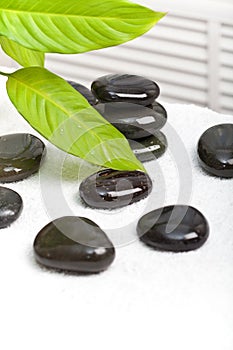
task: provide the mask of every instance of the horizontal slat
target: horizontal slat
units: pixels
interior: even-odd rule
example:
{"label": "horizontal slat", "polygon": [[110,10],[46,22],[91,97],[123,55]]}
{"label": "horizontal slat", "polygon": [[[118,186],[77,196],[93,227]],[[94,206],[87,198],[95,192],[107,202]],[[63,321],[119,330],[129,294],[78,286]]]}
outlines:
{"label": "horizontal slat", "polygon": [[[156,25],[154,32],[153,30],[153,35],[155,38],[159,38],[170,42],[175,42],[184,43],[200,47],[206,47],[207,45],[207,36],[203,33],[199,33],[194,31],[179,29],[174,30],[174,28],[172,28]],[[148,36],[152,36],[152,32],[149,33]]]}
{"label": "horizontal slat", "polygon": [[122,48],[118,50],[107,49],[103,52],[90,53],[90,55],[86,55],[85,59],[85,63],[92,61],[94,56],[97,64],[103,64],[103,62],[111,65],[115,60],[117,65],[122,63],[125,64],[138,64],[142,66],[142,69],[146,65],[153,67],[158,67],[181,72],[200,75],[203,76],[207,75],[207,67],[206,63],[193,61],[187,59],[172,57],[172,58],[167,55],[156,53],[146,53],[146,54],[142,51],[135,51],[133,56],[131,51],[127,50],[127,48]]}
{"label": "horizontal slat", "polygon": [[233,81],[233,72],[232,68],[224,66],[222,66],[220,71],[219,73],[222,80],[227,81]]}
{"label": "horizontal slat", "polygon": [[185,100],[181,98],[172,96],[171,97],[169,96],[163,96],[162,99],[163,101],[172,103],[187,104],[187,103],[190,104],[198,104],[200,106],[205,107],[206,105],[206,101],[205,103],[199,102],[197,103],[191,100],[187,100],[187,99]]}
{"label": "horizontal slat", "polygon": [[207,31],[207,26],[205,21],[203,21],[196,19],[192,19],[179,16],[176,16],[172,14],[171,14],[163,18],[163,19],[157,26],[167,26],[175,28],[189,30],[203,33]]}
{"label": "horizontal slat", "polygon": [[224,51],[223,50],[220,54],[220,59],[221,65],[227,66],[228,67],[232,67],[233,69],[233,51],[232,53]]}
{"label": "horizontal slat", "polygon": [[223,114],[232,115],[233,117],[233,109],[221,108],[221,113]]}
{"label": "horizontal slat", "polygon": [[207,98],[207,93],[200,91],[196,91],[188,88],[166,84],[163,84],[163,88],[161,94],[161,98],[170,98],[177,99],[188,102],[193,103],[205,105],[208,103]]}
{"label": "horizontal slat", "polygon": [[220,93],[223,94],[230,96],[233,98],[233,79],[232,82],[221,81],[220,84]]}
{"label": "horizontal slat", "polygon": [[161,86],[166,83],[167,84],[172,84],[174,87],[179,86],[193,90],[198,90],[203,92],[207,92],[208,91],[207,82],[207,78],[204,78],[196,76],[190,77],[191,76],[187,77],[184,78],[184,74],[179,73],[177,74],[172,72],[168,76],[164,74],[160,76],[158,71],[153,79],[155,82],[157,77],[157,81],[161,83]]}
{"label": "horizontal slat", "polygon": [[233,98],[231,96],[227,96],[223,95],[221,97],[221,102],[220,100],[221,106],[222,108],[226,108],[233,111]]}
{"label": "horizontal slat", "polygon": [[122,45],[120,49],[123,47],[127,47],[130,50],[139,50],[137,51],[143,50],[144,53],[157,53],[190,59],[202,62],[207,62],[207,52],[206,48],[187,44],[178,42],[168,42],[161,39],[157,37],[145,35],[145,36],[139,38],[129,43]]}
{"label": "horizontal slat", "polygon": [[220,44],[221,50],[228,52],[229,52],[233,53],[233,38],[226,37],[222,37]]}
{"label": "horizontal slat", "polygon": [[229,25],[222,24],[222,28],[221,32],[223,37],[233,38],[233,26],[229,26]]}

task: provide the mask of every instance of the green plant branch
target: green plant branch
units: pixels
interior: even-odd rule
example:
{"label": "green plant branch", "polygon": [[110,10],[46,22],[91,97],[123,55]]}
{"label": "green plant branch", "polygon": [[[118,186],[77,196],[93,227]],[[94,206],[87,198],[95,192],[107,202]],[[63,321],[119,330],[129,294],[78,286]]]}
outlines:
{"label": "green plant branch", "polygon": [[[72,88],[62,79],[44,68],[44,52],[66,54],[87,52],[108,47],[120,45],[145,33],[153,27],[165,14],[125,0],[84,0],[69,0],[65,1],[57,0],[55,9],[53,0],[30,0],[18,1],[0,0],[0,45],[4,52],[25,68],[12,73],[0,72],[0,75],[8,77],[7,86],[7,91],[11,101],[19,112],[33,128],[55,145],[66,152],[82,158],[92,163],[113,168],[117,170],[146,170],[134,155],[125,137],[110,124],[105,121],[87,101],[86,99]],[[61,126],[65,122],[64,133],[59,133]],[[51,137],[56,131],[56,138]]]}

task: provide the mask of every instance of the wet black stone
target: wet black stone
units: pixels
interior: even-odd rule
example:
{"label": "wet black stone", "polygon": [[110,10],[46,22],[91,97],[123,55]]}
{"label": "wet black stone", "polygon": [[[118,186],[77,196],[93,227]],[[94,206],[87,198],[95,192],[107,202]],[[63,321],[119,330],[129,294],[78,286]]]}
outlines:
{"label": "wet black stone", "polygon": [[149,136],[155,132],[155,130],[160,129],[164,124],[164,118],[159,114],[152,109],[147,107],[136,104],[123,102],[115,102],[113,103],[102,103],[95,106],[96,110],[107,120],[113,125],[129,139],[137,139]]}
{"label": "wet black stone", "polygon": [[115,258],[115,250],[111,242],[101,228],[92,221],[86,218],[73,216],[66,216],[53,221],[44,227],[38,234],[34,242],[34,254],[37,262],[49,268],[53,268],[66,271],[69,271],[87,274],[100,272],[108,268]]}
{"label": "wet black stone", "polygon": [[89,103],[89,104],[94,105],[97,103],[97,99],[95,97],[89,89],[83,85],[75,82],[73,81],[68,81],[69,84],[76,90],[86,98]]}
{"label": "wet black stone", "polygon": [[124,102],[137,103],[143,105],[151,105],[158,96],[160,92],[158,85],[154,82],[141,76],[125,74],[111,74],[99,78],[92,83],[92,90],[95,95],[100,102]]}
{"label": "wet black stone", "polygon": [[167,120],[167,112],[163,105],[155,101],[154,100],[153,104],[152,104],[146,107],[153,109],[154,112],[156,116],[156,128],[154,129],[158,130],[160,129],[166,124]]}
{"label": "wet black stone", "polygon": [[144,138],[137,140],[128,140],[131,148],[133,151],[135,155],[141,162],[145,162],[153,160],[158,158],[164,154],[167,148],[167,141],[166,137],[163,133],[158,131],[154,133],[154,135]]}
{"label": "wet black stone", "polygon": [[198,150],[199,160],[202,167],[209,173],[216,176],[222,177],[229,178],[233,177],[233,124],[221,124],[212,127],[205,131],[200,138],[198,144]]}
{"label": "wet black stone", "polygon": [[139,221],[137,227],[137,232],[141,241],[147,245],[159,250],[178,252],[188,251],[196,249],[202,246],[206,241],[209,235],[209,228],[208,223],[203,215],[196,209],[189,206],[177,205],[175,206],[169,206],[155,210],[143,216]]}
{"label": "wet black stone", "polygon": [[0,186],[0,228],[4,228],[12,224],[20,215],[22,210],[23,204],[21,196],[16,192],[10,189]]}
{"label": "wet black stone", "polygon": [[0,137],[0,182],[4,183],[15,182],[24,179],[28,177],[39,170],[40,165],[42,158],[45,154],[46,151],[44,143],[39,139],[32,135],[24,133],[20,133],[16,134],[5,135]]}
{"label": "wet black stone", "polygon": [[87,205],[94,208],[103,209],[112,209],[121,207],[140,201],[148,196],[152,189],[152,182],[148,175],[139,171],[118,171],[110,169],[106,169],[90,176],[81,183],[79,190],[80,196]]}

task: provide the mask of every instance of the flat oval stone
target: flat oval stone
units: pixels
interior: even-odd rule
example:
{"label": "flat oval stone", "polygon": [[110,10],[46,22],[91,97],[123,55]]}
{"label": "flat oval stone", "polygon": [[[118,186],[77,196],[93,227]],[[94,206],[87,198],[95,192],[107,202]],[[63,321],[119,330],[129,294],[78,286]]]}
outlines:
{"label": "flat oval stone", "polygon": [[53,268],[66,271],[70,271],[87,274],[100,272],[105,270],[113,261],[115,257],[115,250],[111,242],[101,228],[92,221],[86,218],[73,216],[67,216],[55,220],[46,225],[38,234],[34,242],[34,254],[37,262],[49,268]]}
{"label": "flat oval stone", "polygon": [[122,207],[139,201],[147,197],[152,190],[152,182],[148,175],[140,171],[118,171],[110,169],[107,169],[91,175],[82,182],[79,189],[81,199],[90,207],[101,209],[113,209]]}
{"label": "flat oval stone", "polygon": [[143,216],[139,221],[137,227],[137,232],[141,241],[147,245],[159,250],[177,252],[190,251],[201,247],[206,241],[209,235],[209,226],[207,221],[203,215],[196,209],[192,207],[183,205],[177,205],[175,206],[169,206],[155,210]]}
{"label": "flat oval stone", "polygon": [[161,117],[164,121],[164,118],[159,114],[152,109],[147,107],[131,103],[122,102],[112,103],[104,103],[98,104],[94,107],[101,115],[113,125],[129,139],[137,139],[149,136],[155,132],[158,129],[165,124],[161,122]]}
{"label": "flat oval stone", "polygon": [[198,150],[199,160],[202,167],[209,173],[216,176],[222,177],[229,178],[233,177],[233,124],[221,124],[212,127],[205,131],[200,138],[198,144]]}
{"label": "flat oval stone", "polygon": [[160,129],[166,124],[167,120],[167,112],[163,105],[155,101],[149,106],[146,107],[152,108],[156,116],[156,130],[158,130]]}
{"label": "flat oval stone", "polygon": [[7,227],[13,223],[20,215],[22,210],[23,204],[23,202],[21,196],[16,192],[10,189],[0,186],[0,228],[4,228]]}
{"label": "flat oval stone", "polygon": [[95,97],[89,89],[83,85],[75,82],[73,81],[67,81],[71,86],[86,98],[89,103],[89,104],[94,105],[97,103],[97,99]]}
{"label": "flat oval stone", "polygon": [[145,162],[153,160],[158,158],[164,154],[167,148],[167,141],[166,137],[163,133],[158,131],[154,133],[154,135],[144,138],[134,141],[136,140],[128,140],[131,148],[136,157],[142,162]]}
{"label": "flat oval stone", "polygon": [[45,146],[43,142],[38,138],[30,134],[24,133],[19,133],[17,134],[13,134],[5,135],[0,137],[0,182],[4,183],[15,182],[26,178],[35,173],[39,170],[42,159],[46,152]]}
{"label": "flat oval stone", "polygon": [[91,88],[93,92],[97,98],[100,102],[127,102],[140,104],[146,106],[152,104],[159,95],[160,91],[159,86],[154,82],[141,76],[125,74],[111,74],[109,75],[103,76],[93,82]]}

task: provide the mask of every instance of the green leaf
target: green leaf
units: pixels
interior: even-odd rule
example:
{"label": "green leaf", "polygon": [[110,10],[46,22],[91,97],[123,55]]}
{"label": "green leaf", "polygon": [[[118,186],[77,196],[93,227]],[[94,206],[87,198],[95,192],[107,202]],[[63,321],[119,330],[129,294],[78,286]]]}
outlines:
{"label": "green leaf", "polygon": [[29,49],[28,49],[13,41],[2,36],[1,38],[0,36],[0,43],[4,52],[24,67],[37,66],[44,66],[44,53]]}
{"label": "green leaf", "polygon": [[33,0],[0,0],[0,34],[28,48],[44,52],[73,53],[80,53],[100,49],[106,47],[118,45],[133,39],[143,34],[153,27],[166,13],[156,12],[152,10],[125,0],[41,0],[37,1]]}
{"label": "green leaf", "polygon": [[145,170],[143,166],[136,158],[132,152],[128,143],[124,136],[101,116],[94,108],[90,106],[86,99],[65,81],[61,78],[41,67],[33,67],[21,69],[9,75],[7,83],[7,92],[13,104],[22,115],[31,125],[36,130],[51,142],[61,149],[76,156],[80,157],[94,164],[119,170]]}

